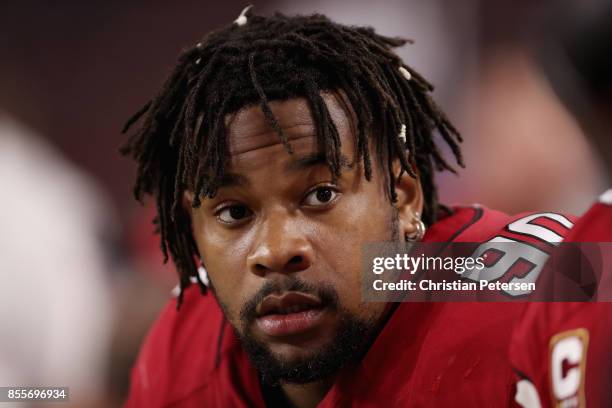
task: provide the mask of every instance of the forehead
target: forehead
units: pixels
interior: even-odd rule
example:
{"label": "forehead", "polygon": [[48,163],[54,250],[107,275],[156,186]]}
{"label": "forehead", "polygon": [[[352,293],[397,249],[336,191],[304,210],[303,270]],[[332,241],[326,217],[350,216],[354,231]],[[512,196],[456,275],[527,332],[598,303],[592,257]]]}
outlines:
{"label": "forehead", "polygon": [[[230,155],[235,157],[281,144],[280,136],[274,129],[259,105],[248,107],[226,117],[226,123],[228,134],[228,144]],[[290,145],[308,145],[316,147],[316,131],[317,127],[307,100],[303,98],[296,98],[283,101],[273,101],[269,103],[270,108],[280,127],[288,140],[295,142]],[[334,93],[323,93],[322,98],[329,113],[330,118],[337,128],[343,147],[352,140],[352,113],[341,95]]]}

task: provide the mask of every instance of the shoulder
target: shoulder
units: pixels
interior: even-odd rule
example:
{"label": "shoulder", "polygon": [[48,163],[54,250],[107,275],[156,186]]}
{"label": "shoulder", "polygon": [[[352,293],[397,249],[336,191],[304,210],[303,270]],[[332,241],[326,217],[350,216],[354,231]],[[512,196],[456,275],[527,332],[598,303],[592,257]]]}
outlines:
{"label": "shoulder", "polygon": [[372,406],[393,394],[398,406],[508,406],[512,398],[513,374],[507,359],[508,343],[513,324],[520,315],[524,305],[516,303],[478,303],[474,302],[442,303],[401,302],[360,365],[335,386],[327,400],[350,403],[356,406],[368,406],[365,402],[371,402]]}
{"label": "shoulder", "polygon": [[[534,302],[528,304],[524,314],[517,324],[511,341],[510,358],[518,376],[517,401],[540,400],[544,405],[553,404],[575,403],[600,406],[609,405],[602,392],[607,386],[601,382],[612,373],[612,362],[608,357],[608,341],[612,332],[612,303],[602,302],[552,302],[542,303]],[[599,296],[609,297],[609,289],[612,285],[608,271],[612,271],[612,254],[609,250],[612,240],[612,190],[608,190],[586,213],[576,220],[574,226],[565,237],[565,242],[605,242],[596,263],[593,257],[587,257],[591,266],[597,269]],[[589,249],[595,244],[586,244]],[[585,256],[591,256],[589,250]]]}
{"label": "shoulder", "polygon": [[496,235],[503,235],[519,241],[534,239],[550,242],[572,241],[577,242],[612,242],[612,188],[601,195],[595,203],[580,217],[558,212],[529,212],[511,215],[476,204],[468,206],[454,206],[452,213],[442,217],[430,227],[425,239],[434,242],[445,241],[482,242],[491,238]]}
{"label": "shoulder", "polygon": [[510,357],[512,365],[516,373],[518,386],[516,398],[524,406],[530,406],[525,401],[538,400],[545,406],[560,406],[569,404],[579,406],[610,406],[612,399],[606,392],[609,388],[609,379],[612,372],[612,361],[609,357],[609,340],[612,333],[612,303],[574,302],[564,303],[530,303],[516,327],[511,340]]}
{"label": "shoulder", "polygon": [[452,213],[441,218],[428,229],[425,240],[432,242],[483,242],[500,235],[521,241],[527,239],[534,238],[544,240],[562,240],[573,227],[576,220],[575,216],[553,212],[529,212],[511,215],[476,204],[468,206],[459,206],[453,207]]}
{"label": "shoulder", "polygon": [[165,307],[147,335],[131,374],[130,394],[127,406],[134,407],[146,406],[151,407],[165,406],[188,395],[198,388],[205,386],[211,377],[215,366],[218,340],[223,329],[223,315],[212,294],[202,295],[197,287],[193,285],[185,290],[183,303],[180,309],[176,308],[177,298],[171,299]]}

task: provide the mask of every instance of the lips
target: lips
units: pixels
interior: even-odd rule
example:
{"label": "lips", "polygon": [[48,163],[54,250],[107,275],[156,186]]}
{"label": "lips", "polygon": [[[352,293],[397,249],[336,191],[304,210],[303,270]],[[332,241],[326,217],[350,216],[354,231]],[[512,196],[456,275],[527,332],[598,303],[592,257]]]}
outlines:
{"label": "lips", "polygon": [[321,302],[317,297],[295,292],[291,292],[280,296],[268,296],[260,305],[257,312],[258,317],[275,314],[285,315],[300,312],[311,309],[318,308],[321,306]]}
{"label": "lips", "polygon": [[325,309],[318,298],[308,295],[295,292],[291,292],[280,296],[268,296],[260,305],[257,312],[258,317],[255,322],[257,328],[266,335],[270,337],[284,337],[299,334],[313,329],[322,324],[325,313]]}

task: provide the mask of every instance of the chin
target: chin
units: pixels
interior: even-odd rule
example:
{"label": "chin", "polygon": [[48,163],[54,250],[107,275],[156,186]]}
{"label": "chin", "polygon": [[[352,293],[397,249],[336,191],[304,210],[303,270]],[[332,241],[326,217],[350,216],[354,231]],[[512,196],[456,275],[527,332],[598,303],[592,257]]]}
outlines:
{"label": "chin", "polygon": [[277,343],[269,344],[265,344],[263,347],[267,349],[270,354],[282,364],[291,364],[315,358],[323,353],[331,347],[333,343],[333,339],[326,340],[318,339],[318,341],[306,344]]}
{"label": "chin", "polygon": [[320,330],[315,330],[302,333],[293,336],[264,341],[255,336],[247,335],[241,338],[242,344],[249,357],[259,372],[262,379],[265,383],[273,385],[282,382],[303,384],[322,380],[337,372],[343,368],[359,360],[367,351],[374,333],[374,322],[356,319],[350,315],[334,320],[333,324],[322,326]]}

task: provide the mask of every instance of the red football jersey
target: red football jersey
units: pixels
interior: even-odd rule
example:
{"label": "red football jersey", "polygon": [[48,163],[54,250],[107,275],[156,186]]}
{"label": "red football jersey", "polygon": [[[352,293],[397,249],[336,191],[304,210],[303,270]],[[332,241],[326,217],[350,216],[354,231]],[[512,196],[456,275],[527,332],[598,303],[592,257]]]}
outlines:
{"label": "red football jersey", "polygon": [[[400,303],[359,365],[345,369],[318,407],[345,407],[402,406],[419,407],[460,406],[514,406],[515,380],[508,356],[509,341],[515,323],[524,312],[525,303],[465,303]],[[179,311],[175,310],[175,300],[171,301],[148,335],[132,373],[130,393],[126,408],[147,407],[264,406],[257,374],[223,316],[212,294],[201,296],[197,288],[188,288],[185,293],[184,303]],[[425,242],[485,242],[500,236],[518,240],[535,219],[553,222],[545,229],[560,240],[572,226],[572,220],[549,213],[511,217],[495,211],[475,206],[459,208],[430,227],[425,236]]]}
{"label": "red football jersey", "polygon": [[[548,407],[597,407],[612,406],[612,355],[609,350],[612,337],[612,305],[609,294],[600,291],[609,291],[612,272],[612,243],[602,249],[601,271],[599,291],[595,299],[603,299],[609,302],[589,303],[530,303],[523,317],[514,332],[510,352],[512,363],[518,376],[516,401],[525,408]],[[612,242],[612,190],[610,190],[577,222],[565,240],[576,242]]]}

